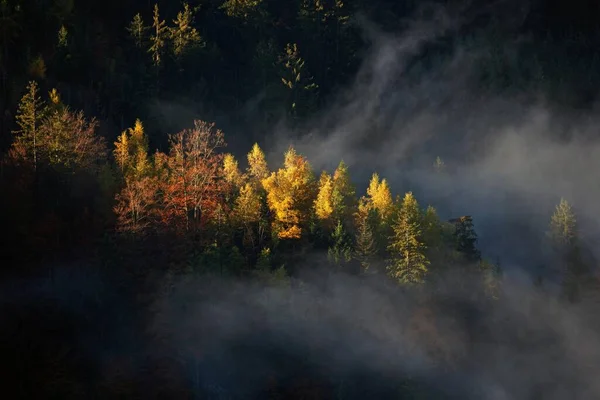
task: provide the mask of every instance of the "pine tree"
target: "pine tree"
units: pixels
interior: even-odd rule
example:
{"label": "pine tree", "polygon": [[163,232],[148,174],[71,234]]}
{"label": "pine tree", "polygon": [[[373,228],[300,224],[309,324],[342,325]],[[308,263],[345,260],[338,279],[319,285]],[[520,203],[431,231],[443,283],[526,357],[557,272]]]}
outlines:
{"label": "pine tree", "polygon": [[159,9],[158,4],[155,4],[153,14],[152,34],[150,38],[151,44],[149,51],[151,53],[154,66],[156,67],[160,67],[162,63],[162,57],[164,53],[166,42],[168,35],[168,29],[165,25],[165,21],[160,19]]}
{"label": "pine tree", "polygon": [[21,99],[17,110],[16,121],[20,129],[13,132],[16,136],[15,145],[22,147],[24,152],[33,163],[35,169],[37,168],[38,158],[38,151],[41,144],[39,140],[39,129],[42,121],[45,116],[47,108],[45,104],[38,94],[38,85],[34,80],[28,83],[26,94]]}
{"label": "pine tree", "polygon": [[145,45],[146,37],[146,33],[149,28],[144,25],[144,21],[139,13],[134,16],[127,29],[127,30],[134,41],[136,47],[141,48]]}
{"label": "pine tree", "polygon": [[390,240],[389,250],[392,256],[388,261],[388,274],[400,283],[407,284],[414,284],[423,283],[428,272],[428,267],[430,263],[426,256],[426,246],[423,242],[422,237],[422,216],[417,201],[410,192],[405,195],[396,221],[393,225],[393,235]]}
{"label": "pine tree", "polygon": [[173,45],[173,53],[178,58],[185,54],[192,47],[202,43],[202,39],[198,31],[193,26],[193,12],[190,8],[188,3],[183,3],[183,10],[178,13],[177,17],[173,22],[175,27],[169,28],[170,35]]}

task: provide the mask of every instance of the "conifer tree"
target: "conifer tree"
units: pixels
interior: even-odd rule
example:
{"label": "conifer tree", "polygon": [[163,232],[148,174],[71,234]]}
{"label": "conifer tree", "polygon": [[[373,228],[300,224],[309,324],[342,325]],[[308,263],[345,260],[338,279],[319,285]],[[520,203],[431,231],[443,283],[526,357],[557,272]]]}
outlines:
{"label": "conifer tree", "polygon": [[378,173],[374,173],[370,181],[369,186],[367,189],[367,195],[369,200],[373,206],[378,212],[381,217],[383,224],[392,216],[393,208],[393,203],[391,191],[385,178],[380,181]]}
{"label": "conifer tree", "polygon": [[350,237],[347,233],[341,221],[338,221],[331,235],[331,245],[328,250],[328,260],[333,264],[338,267],[345,263],[350,262],[352,257],[352,246]]}
{"label": "conifer tree", "polygon": [[145,26],[142,16],[138,12],[128,26],[127,30],[134,41],[136,47],[141,48],[145,45],[146,38],[146,34],[149,28]]}
{"label": "conifer tree", "polygon": [[314,203],[315,213],[316,217],[320,220],[324,221],[328,221],[331,217],[333,213],[332,195],[333,193],[333,180],[331,176],[324,171],[323,171],[320,178],[319,183],[318,193]]}
{"label": "conifer tree", "polygon": [[437,173],[441,173],[445,171],[446,167],[446,166],[443,160],[438,156],[435,161],[433,165],[434,171]]}
{"label": "conifer tree", "polygon": [[192,47],[202,43],[202,39],[197,29],[192,26],[194,21],[193,12],[190,8],[188,3],[183,3],[183,10],[177,14],[177,18],[173,22],[175,27],[169,28],[169,32],[173,45],[173,52],[177,59],[178,58],[185,54]]}
{"label": "conifer tree", "polygon": [[559,265],[558,272],[561,278],[562,284],[563,295],[571,301],[577,301],[581,294],[582,288],[589,270],[581,258],[581,245],[578,239],[578,235],[577,220],[576,216],[567,200],[562,197],[551,218],[549,229],[547,234],[551,241],[552,247],[554,251],[556,259],[555,263]]}
{"label": "conifer tree", "polygon": [[388,271],[389,275],[400,283],[407,284],[414,284],[423,283],[428,272],[428,267],[430,263],[426,256],[426,246],[423,241],[422,236],[422,216],[417,202],[411,192],[405,195],[399,211],[397,219],[393,225],[393,236],[390,238],[391,242],[389,249],[391,257],[388,261]]}
{"label": "conifer tree", "polygon": [[162,56],[163,56],[166,44],[166,40],[168,36],[168,29],[165,24],[165,21],[160,19],[159,9],[158,4],[155,4],[153,14],[152,34],[150,38],[151,44],[149,51],[151,54],[153,63],[155,67],[160,67],[162,64]]}
{"label": "conifer tree", "polygon": [[244,179],[240,171],[238,166],[238,162],[232,154],[228,153],[224,155],[223,162],[223,172],[225,181],[233,186],[234,190],[238,190],[243,183]]}
{"label": "conifer tree", "polygon": [[23,148],[23,153],[33,162],[34,168],[37,168],[38,156],[38,151],[40,146],[39,135],[39,129],[42,121],[45,116],[47,108],[45,104],[38,94],[38,85],[34,80],[28,83],[26,94],[21,99],[17,110],[16,121],[20,129],[15,131],[16,138],[15,145],[19,146]]}
{"label": "conifer tree", "polygon": [[305,71],[305,62],[301,57],[296,43],[292,44],[287,43],[284,53],[280,56],[280,63],[283,67],[283,74],[281,81],[289,91],[290,112],[295,118],[299,113],[299,102],[302,101],[304,107],[310,107],[310,103],[311,97],[310,93],[316,91],[318,85],[313,82],[313,77]]}
{"label": "conifer tree", "polygon": [[263,152],[256,142],[247,156],[248,164],[248,173],[250,177],[256,180],[261,181],[269,176],[269,171],[265,156]]}
{"label": "conifer tree", "polygon": [[298,239],[302,237],[302,226],[307,224],[313,203],[316,190],[313,173],[307,160],[291,147],[285,154],[284,167],[273,173],[267,178],[263,179],[262,183],[267,193],[267,201],[269,208],[273,211],[275,219],[273,226],[273,230],[280,239]]}
{"label": "conifer tree", "polygon": [[243,19],[248,19],[250,15],[256,12],[259,8],[262,3],[262,0],[227,0],[219,7],[224,10],[227,16],[232,17]]}
{"label": "conifer tree", "polygon": [[471,216],[463,216],[451,221],[455,226],[455,230],[454,235],[456,243],[456,250],[465,256],[466,260],[470,262],[476,262],[481,259],[481,255],[476,246],[477,242],[477,235],[474,229],[473,221]]}
{"label": "conifer tree", "polygon": [[333,178],[332,203],[334,219],[340,219],[344,221],[350,221],[356,210],[357,200],[355,187],[352,185],[347,166],[342,159],[339,164],[334,173]]}
{"label": "conifer tree", "polygon": [[359,205],[356,217],[355,252],[355,256],[365,271],[370,268],[372,260],[377,253],[377,249],[374,232],[373,231],[373,220],[375,219],[374,210],[364,206]]}
{"label": "conifer tree", "polygon": [[555,211],[551,218],[550,227],[548,234],[554,245],[558,247],[561,247],[573,245],[576,239],[577,221],[571,206],[563,197],[556,207]]}

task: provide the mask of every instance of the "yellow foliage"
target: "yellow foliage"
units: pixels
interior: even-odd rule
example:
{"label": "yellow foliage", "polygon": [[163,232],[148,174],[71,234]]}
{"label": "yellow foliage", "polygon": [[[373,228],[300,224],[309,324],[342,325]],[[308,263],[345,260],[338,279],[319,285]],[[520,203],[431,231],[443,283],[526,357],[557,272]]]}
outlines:
{"label": "yellow foliage", "polygon": [[239,196],[236,200],[236,204],[235,208],[236,216],[242,223],[247,224],[258,222],[261,217],[261,203],[259,195],[252,184],[248,183],[241,187]]}
{"label": "yellow foliage", "polygon": [[319,185],[319,189],[315,203],[315,213],[318,219],[325,220],[330,218],[333,212],[332,198],[333,190],[333,181],[330,175],[325,172],[323,172],[320,179]]}
{"label": "yellow foliage", "polygon": [[262,181],[263,186],[267,193],[267,202],[275,217],[275,226],[279,227],[279,238],[301,238],[301,226],[308,218],[311,206],[313,204],[315,188],[313,175],[308,161],[303,157],[297,154],[294,149],[290,148],[285,155],[284,167],[273,173]]}
{"label": "yellow foliage", "polygon": [[223,171],[225,179],[227,182],[233,185],[237,188],[237,187],[241,186],[243,179],[241,172],[239,170],[237,161],[233,155],[228,153],[229,154],[225,154],[223,161]]}
{"label": "yellow foliage", "polygon": [[393,201],[390,189],[385,178],[380,181],[378,173],[374,173],[367,190],[367,194],[373,206],[380,214],[385,221],[390,215],[393,208]]}
{"label": "yellow foliage", "polygon": [[149,172],[150,164],[147,153],[148,149],[148,144],[147,139],[144,133],[144,129],[141,121],[137,119],[133,128],[129,128],[120,135],[115,143],[115,149],[113,153],[117,162],[122,172],[126,175],[133,173],[135,176],[140,177],[145,175]]}
{"label": "yellow foliage", "polygon": [[247,156],[249,166],[248,171],[249,175],[255,179],[262,180],[268,177],[269,172],[265,156],[263,152],[256,142]]}

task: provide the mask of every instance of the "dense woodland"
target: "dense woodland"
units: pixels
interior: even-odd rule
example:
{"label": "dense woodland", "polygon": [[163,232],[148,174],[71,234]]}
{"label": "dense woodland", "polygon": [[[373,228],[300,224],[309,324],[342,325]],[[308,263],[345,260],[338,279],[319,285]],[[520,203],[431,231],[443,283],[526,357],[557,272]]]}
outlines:
{"label": "dense woodland", "polygon": [[[268,293],[284,315],[299,313],[295,295],[313,307],[310,326],[331,324],[328,300],[337,286],[355,288],[356,297],[367,296],[366,289],[385,294],[398,308],[398,315],[380,318],[402,319],[402,335],[423,352],[437,374],[451,380],[452,373],[478,364],[480,348],[454,346],[441,319],[452,318],[470,338],[466,342],[529,346],[547,333],[506,323],[503,305],[508,301],[500,262],[480,253],[473,217],[439,218],[434,205],[421,204],[412,192],[399,193],[374,171],[364,194],[343,159],[333,171],[314,171],[308,159],[290,146],[279,165],[268,165],[260,132],[282,121],[298,128],[326,106],[334,94],[354,77],[368,44],[356,21],[366,18],[391,31],[401,31],[403,21],[417,6],[411,2],[222,0],[182,3],[0,0],[0,131],[3,149],[0,170],[2,277],[14,288],[42,275],[59,296],[43,303],[8,303],[0,350],[17,361],[9,376],[23,396],[73,398],[87,397],[282,398],[445,398],[463,391],[404,371],[391,378],[364,367],[344,370],[301,354],[320,351],[291,345],[266,328],[270,310],[245,321],[253,327],[231,362],[209,360],[219,333],[201,330],[186,356],[175,355],[169,340],[179,337],[177,322],[161,336],[149,333],[148,322],[173,318],[157,312],[157,298],[184,307],[230,292],[253,297]],[[582,312],[594,309],[599,292],[592,252],[579,240],[577,218],[569,201],[561,200],[543,233],[548,260],[533,285],[543,298],[531,307],[543,307],[548,302]],[[476,80],[490,90],[504,90],[535,69],[526,63],[523,72],[498,64]],[[365,322],[345,320],[334,334],[378,342],[383,333]],[[199,118],[165,125],[155,108],[173,101],[195,110]],[[255,358],[271,359],[268,367],[249,367],[228,381],[205,372]],[[92,337],[100,356],[81,356],[79,336]],[[539,378],[523,398],[541,398],[551,390]],[[245,136],[225,140],[228,127],[237,132],[240,126],[251,127]],[[431,163],[431,173],[445,175],[445,162],[439,158]],[[251,345],[271,340],[286,351]],[[586,377],[570,377],[568,385],[581,385]],[[550,92],[565,93],[550,81],[545,88]],[[535,18],[523,26],[535,32]],[[483,22],[475,21],[470,29],[477,32]],[[582,71],[595,65],[582,60]],[[181,300],[176,293],[195,293]],[[173,290],[183,281],[187,290]],[[242,382],[252,375],[253,385]],[[579,106],[590,99],[576,99]]]}

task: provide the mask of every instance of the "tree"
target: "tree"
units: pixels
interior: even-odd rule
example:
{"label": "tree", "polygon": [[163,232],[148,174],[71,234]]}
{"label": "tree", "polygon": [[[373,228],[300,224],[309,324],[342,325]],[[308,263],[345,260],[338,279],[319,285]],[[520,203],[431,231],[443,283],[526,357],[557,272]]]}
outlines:
{"label": "tree", "polygon": [[145,176],[150,172],[151,166],[148,156],[148,139],[145,134],[143,125],[141,121],[137,118],[133,128],[129,128],[121,133],[114,144],[115,148],[113,153],[118,166],[124,176],[133,176],[139,178]]}
{"label": "tree", "polygon": [[388,274],[400,283],[407,284],[416,284],[423,283],[428,272],[428,267],[430,263],[425,254],[426,246],[423,242],[422,237],[422,216],[417,202],[411,192],[405,195],[399,211],[397,219],[393,225],[393,236],[390,238],[391,242],[389,249],[392,256],[388,261]]}
{"label": "tree", "polygon": [[291,115],[295,117],[299,114],[298,107],[298,102],[302,101],[306,107],[310,107],[310,93],[315,91],[319,86],[313,82],[313,77],[308,74],[304,69],[305,65],[305,61],[300,56],[298,48],[296,43],[292,44],[287,43],[284,53],[280,56],[280,63],[283,67],[283,75],[281,79],[282,83],[289,89],[289,104]]}
{"label": "tree", "polygon": [[561,278],[563,295],[571,301],[577,301],[585,283],[585,279],[589,272],[589,269],[582,258],[581,246],[578,236],[577,219],[575,214],[567,200],[562,197],[551,218],[549,229],[547,235],[551,241],[552,248],[554,252],[556,260],[555,262],[558,266],[557,271]]}
{"label": "tree", "polygon": [[232,17],[243,19],[248,19],[250,15],[256,13],[262,3],[262,0],[227,0],[219,7],[224,10],[227,16]]}
{"label": "tree", "polygon": [[136,47],[141,48],[145,45],[146,38],[146,34],[149,28],[145,26],[144,21],[139,13],[134,16],[134,17],[127,29],[127,30],[134,41]]}
{"label": "tree", "polygon": [[435,161],[433,165],[434,171],[437,173],[441,173],[445,171],[446,167],[446,166],[443,160],[438,156]]}
{"label": "tree", "polygon": [[88,121],[84,116],[83,112],[71,112],[68,107],[53,110],[44,121],[39,130],[40,135],[39,152],[50,165],[61,166],[69,169],[78,168],[91,170],[98,166],[99,162],[103,160],[106,152],[105,143],[96,133],[97,123],[95,119]]}
{"label": "tree", "polygon": [[372,259],[377,253],[377,249],[374,232],[373,231],[373,222],[376,216],[373,209],[371,209],[363,205],[359,205],[356,218],[355,251],[355,257],[360,263],[363,269],[366,271],[370,268]]}
{"label": "tree", "polygon": [[45,116],[47,108],[45,104],[40,97],[38,91],[38,84],[34,81],[30,81],[28,85],[26,94],[21,98],[16,115],[16,121],[20,129],[13,132],[16,136],[15,145],[23,148],[23,154],[32,161],[35,169],[37,169],[38,151],[40,145],[39,140],[39,128]]}
{"label": "tree", "polygon": [[333,209],[333,217],[336,219],[341,219],[345,221],[350,221],[356,210],[356,204],[357,204],[355,187],[352,185],[347,167],[343,160],[341,160],[333,175],[332,205]]}
{"label": "tree", "polygon": [[265,224],[263,220],[263,215],[262,210],[263,206],[261,197],[254,185],[247,183],[240,188],[240,193],[236,200],[234,210],[235,218],[242,227],[244,234],[244,241],[247,246],[254,249],[262,244],[265,239]]}
{"label": "tree", "polygon": [[250,177],[260,182],[261,181],[269,176],[269,171],[265,156],[263,152],[256,142],[247,156],[248,164],[248,170],[247,172]]}
{"label": "tree", "polygon": [[378,173],[374,173],[370,181],[367,191],[368,200],[369,200],[374,208],[378,212],[381,217],[382,223],[386,223],[392,215],[393,209],[394,208],[391,191],[385,178],[380,181]]}
{"label": "tree", "polygon": [[350,262],[352,257],[352,249],[351,240],[344,227],[341,221],[339,221],[331,235],[331,240],[332,244],[328,250],[328,260],[333,264],[338,267],[345,263]]}
{"label": "tree", "polygon": [[323,171],[320,178],[319,182],[318,193],[314,203],[315,212],[316,216],[319,220],[326,221],[330,220],[334,210],[333,209],[332,199],[333,189],[333,180],[331,176],[324,171]]}
{"label": "tree", "polygon": [[177,59],[179,58],[187,52],[191,48],[202,43],[202,39],[198,31],[193,26],[193,12],[190,8],[188,3],[183,3],[183,10],[177,14],[177,18],[173,22],[175,27],[169,28],[170,37],[173,44],[173,52]]}
{"label": "tree", "polygon": [[151,225],[155,216],[155,212],[157,189],[157,181],[151,177],[144,177],[140,179],[136,179],[132,177],[126,177],[124,188],[115,196],[116,203],[114,210],[117,217],[117,231],[135,234],[144,233]]}
{"label": "tree", "polygon": [[160,19],[159,9],[158,4],[155,4],[153,14],[152,34],[150,38],[151,44],[149,51],[151,53],[154,66],[156,67],[160,67],[162,63],[162,57],[165,49],[166,41],[169,32],[167,27],[165,25],[165,21]]}
{"label": "tree", "polygon": [[239,189],[243,182],[244,178],[241,173],[239,169],[237,161],[233,155],[229,153],[224,155],[223,162],[223,174],[226,182],[232,185],[234,189]]}
{"label": "tree", "polygon": [[454,224],[455,228],[454,236],[455,240],[456,250],[462,254],[468,262],[477,262],[481,259],[481,255],[476,246],[477,242],[477,235],[474,229],[473,221],[471,216],[463,216],[449,221]]}
{"label": "tree", "polygon": [[559,248],[573,245],[577,236],[577,220],[570,204],[562,197],[560,201],[556,207],[551,219],[549,230],[547,234],[555,246]]}
{"label": "tree", "polygon": [[302,156],[297,154],[295,150],[291,147],[285,154],[284,166],[277,171],[272,173],[269,177],[262,180],[263,186],[267,193],[267,201],[269,208],[273,211],[275,220],[272,228],[280,239],[299,239],[302,235],[302,226],[306,225],[314,199],[315,185],[313,174],[308,161]]}
{"label": "tree", "polygon": [[211,219],[220,201],[223,189],[222,180],[222,154],[217,153],[218,149],[225,146],[224,136],[222,131],[215,128],[215,124],[202,121],[194,121],[194,129],[188,129],[169,137],[170,151],[165,161],[168,174],[167,178],[161,181],[163,200],[162,218],[163,222],[177,230],[184,232],[201,232],[201,227]]}

